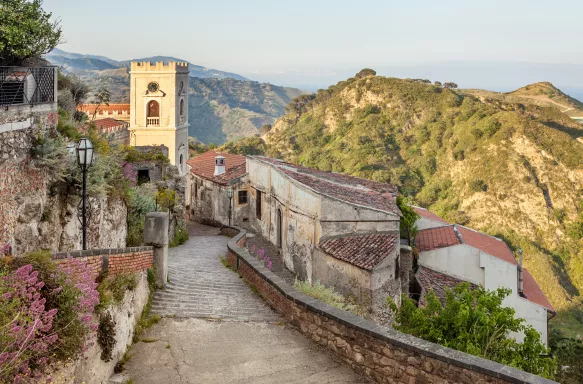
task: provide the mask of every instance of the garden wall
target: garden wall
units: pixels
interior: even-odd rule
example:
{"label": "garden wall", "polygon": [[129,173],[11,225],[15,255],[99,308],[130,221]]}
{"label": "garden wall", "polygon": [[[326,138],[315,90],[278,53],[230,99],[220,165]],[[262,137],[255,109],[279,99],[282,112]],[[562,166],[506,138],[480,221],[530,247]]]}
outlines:
{"label": "garden wall", "polygon": [[148,246],[140,247],[105,249],[63,252],[52,254],[53,260],[65,260],[70,257],[82,259],[86,264],[90,266],[95,277],[103,273],[107,272],[108,276],[114,276],[121,273],[129,273],[143,271],[153,266],[153,247]]}
{"label": "garden wall", "polygon": [[137,285],[132,291],[126,291],[124,298],[121,303],[111,305],[106,311],[110,313],[115,324],[115,343],[112,353],[112,359],[106,362],[101,359],[102,348],[96,343],[89,347],[82,358],[61,368],[52,374],[53,382],[57,384],[97,384],[106,383],[113,374],[116,363],[122,358],[133,341],[135,327],[149,298],[150,293],[147,278],[147,269],[153,266],[153,252],[152,247],[138,247],[134,248],[93,250],[69,252],[54,254],[53,258],[59,260],[65,260],[69,257],[80,258],[90,265],[97,277],[102,271],[108,270],[108,276],[114,276],[121,273],[137,273],[138,281]]}
{"label": "garden wall", "polygon": [[379,383],[401,383],[405,384],[426,383],[462,383],[466,384],[505,383],[518,383],[545,384],[554,382],[507,366],[434,344],[360,318],[300,293],[253,258],[244,247],[246,234],[244,230],[237,228],[241,232],[228,242],[228,261],[270,305],[303,333],[321,345],[327,347],[355,370]]}

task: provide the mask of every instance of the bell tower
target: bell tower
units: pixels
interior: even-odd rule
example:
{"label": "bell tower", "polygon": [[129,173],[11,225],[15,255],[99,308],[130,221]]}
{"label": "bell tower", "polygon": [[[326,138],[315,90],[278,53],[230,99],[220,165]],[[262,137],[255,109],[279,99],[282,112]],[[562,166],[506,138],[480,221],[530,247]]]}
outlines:
{"label": "bell tower", "polygon": [[182,62],[170,62],[166,65],[162,62],[153,63],[147,62],[131,62],[130,77],[130,146],[141,146],[164,145],[168,148],[170,163],[178,167],[180,174],[185,173],[188,156],[188,98],[189,64]]}

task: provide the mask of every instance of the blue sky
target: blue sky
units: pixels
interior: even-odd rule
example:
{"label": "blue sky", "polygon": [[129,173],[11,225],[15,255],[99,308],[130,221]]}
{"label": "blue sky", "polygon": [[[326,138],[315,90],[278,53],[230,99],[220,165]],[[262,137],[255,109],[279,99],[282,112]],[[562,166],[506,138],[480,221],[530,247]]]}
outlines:
{"label": "blue sky", "polygon": [[184,0],[165,1],[143,0],[101,0],[97,3],[77,0],[44,0],[44,8],[61,18],[66,41],[60,48],[67,51],[104,55],[119,60],[156,55],[176,56],[200,65],[238,73],[259,80],[294,78],[299,82],[338,77],[342,73],[365,67],[415,66],[453,61],[480,62],[484,61],[583,65],[583,1],[504,0],[475,1],[449,0],[360,0],[348,1],[311,0],[279,1],[269,0],[216,0],[212,1]]}

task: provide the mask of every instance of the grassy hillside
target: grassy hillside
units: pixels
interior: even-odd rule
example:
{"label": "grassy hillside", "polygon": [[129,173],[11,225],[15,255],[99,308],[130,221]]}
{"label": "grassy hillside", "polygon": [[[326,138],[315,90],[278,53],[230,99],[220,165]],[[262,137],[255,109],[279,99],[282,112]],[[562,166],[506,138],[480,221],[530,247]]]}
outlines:
{"label": "grassy hillside", "polygon": [[480,90],[463,90],[462,92],[482,98],[489,98],[501,100],[512,103],[521,103],[546,107],[554,107],[558,109],[569,116],[578,117],[583,117],[583,103],[567,95],[557,88],[548,82],[540,82],[525,86],[515,91],[507,93],[503,93]]}
{"label": "grassy hillside", "polygon": [[583,188],[583,144],[577,140],[583,135],[583,126],[575,122],[557,108],[515,102],[511,99],[485,97],[414,81],[374,76],[351,78],[314,95],[297,98],[287,108],[287,114],[279,120],[265,137],[269,155],[320,169],[346,173],[395,184],[418,204],[427,207],[451,221],[468,225],[506,238],[512,246],[524,248],[526,266],[535,277],[558,311],[558,316],[552,323],[572,334],[583,335],[583,316],[581,296],[583,289]]}

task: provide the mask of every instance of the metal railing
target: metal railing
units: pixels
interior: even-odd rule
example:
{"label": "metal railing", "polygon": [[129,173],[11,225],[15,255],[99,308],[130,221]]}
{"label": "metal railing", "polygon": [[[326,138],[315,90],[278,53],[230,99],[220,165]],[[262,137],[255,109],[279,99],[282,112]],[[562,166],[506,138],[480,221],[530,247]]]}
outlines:
{"label": "metal railing", "polygon": [[52,66],[40,67],[4,67],[0,66],[0,106],[3,107],[14,105],[52,103],[56,101],[56,67]]}

